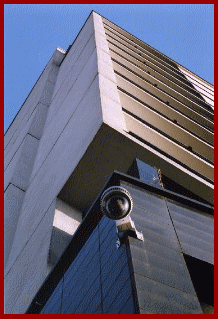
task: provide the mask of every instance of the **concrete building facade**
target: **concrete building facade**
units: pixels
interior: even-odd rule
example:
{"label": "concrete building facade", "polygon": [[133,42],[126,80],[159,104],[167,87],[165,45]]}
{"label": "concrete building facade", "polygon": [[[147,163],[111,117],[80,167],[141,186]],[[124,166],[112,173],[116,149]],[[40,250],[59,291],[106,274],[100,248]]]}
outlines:
{"label": "concrete building facade", "polygon": [[[212,85],[127,32],[96,13],[92,11],[75,40],[67,51],[57,48],[5,135],[5,312],[9,314],[38,313],[204,313],[213,311],[212,291],[213,253],[213,104],[214,89]],[[129,191],[133,199],[132,217],[137,229],[143,232],[144,242],[128,235],[117,249],[117,235],[115,223],[102,215],[99,204],[100,196],[109,185],[121,185]],[[202,273],[207,273],[206,282],[200,279]],[[199,276],[195,277],[195,268],[199,269]]]}

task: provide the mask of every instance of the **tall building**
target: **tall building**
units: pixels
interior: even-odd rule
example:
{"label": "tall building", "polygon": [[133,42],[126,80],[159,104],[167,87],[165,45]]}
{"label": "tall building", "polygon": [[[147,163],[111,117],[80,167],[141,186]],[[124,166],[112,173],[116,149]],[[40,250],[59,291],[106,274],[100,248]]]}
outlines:
{"label": "tall building", "polygon": [[[213,313],[213,102],[214,90],[212,85],[95,12],[91,12],[82,29],[67,51],[57,48],[5,135],[5,313],[10,314],[30,313],[34,314],[115,313],[188,314]],[[124,190],[119,200],[106,205],[109,210],[127,195],[133,205],[127,230],[103,214],[101,207],[105,191],[113,185],[119,193],[121,185]]]}

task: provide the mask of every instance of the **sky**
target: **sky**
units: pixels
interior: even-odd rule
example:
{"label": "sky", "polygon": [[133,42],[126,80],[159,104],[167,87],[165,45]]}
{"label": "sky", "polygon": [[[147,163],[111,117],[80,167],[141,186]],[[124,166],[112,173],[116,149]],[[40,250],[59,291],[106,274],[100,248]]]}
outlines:
{"label": "sky", "polygon": [[5,103],[4,110],[4,131],[6,131],[16,115],[56,48],[60,47],[66,50],[74,40],[91,11],[95,11],[177,62],[209,82],[214,84],[214,4],[208,4],[85,4],[4,4],[4,99]]}

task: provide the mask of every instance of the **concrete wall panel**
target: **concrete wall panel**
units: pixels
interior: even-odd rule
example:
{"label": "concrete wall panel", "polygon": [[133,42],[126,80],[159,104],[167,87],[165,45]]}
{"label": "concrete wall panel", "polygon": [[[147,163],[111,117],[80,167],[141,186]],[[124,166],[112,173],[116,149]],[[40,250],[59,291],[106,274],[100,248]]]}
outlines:
{"label": "concrete wall panel", "polygon": [[[106,35],[98,32],[100,31],[96,30],[95,35],[96,46],[101,50],[108,54],[110,57],[110,54],[107,40],[105,36]],[[110,63],[111,65],[111,62]]]}
{"label": "concrete wall panel", "polygon": [[49,106],[50,104],[53,93],[54,87],[55,84],[47,80],[45,84],[40,98],[40,102],[46,106]]}
{"label": "concrete wall panel", "polygon": [[28,97],[22,106],[14,121],[9,128],[5,135],[5,148],[6,148],[11,139],[18,136],[28,120],[28,119],[36,106],[38,102],[48,76],[49,69],[49,65],[48,64],[44,71],[41,75]]}
{"label": "concrete wall panel", "polygon": [[64,80],[65,80],[66,74],[67,76],[69,72],[69,68],[73,67],[72,66],[72,61],[76,61],[80,54],[84,48],[84,47],[90,38],[94,31],[92,17],[90,16],[81,30],[74,42],[68,53],[62,63],[60,67],[60,69],[55,87],[54,93],[54,97],[62,85]]}
{"label": "concrete wall panel", "polygon": [[34,233],[32,234],[15,263],[6,277],[5,286],[5,297],[6,313],[19,314],[23,313],[34,296],[45,278],[46,274],[47,261],[50,242],[51,234],[51,229],[47,226],[52,223],[54,217],[55,205],[55,201],[53,201],[46,213],[41,220]]}
{"label": "concrete wall panel", "polygon": [[21,144],[14,156],[7,167],[4,173],[4,189],[5,191],[8,186],[10,182],[14,172],[14,170],[18,161],[22,150],[22,145],[24,144]]}
{"label": "concrete wall panel", "polygon": [[5,189],[10,181],[12,183],[23,190],[26,190],[32,170],[33,165],[35,158],[39,141],[34,137],[29,134],[27,134],[24,139],[15,155],[12,159],[10,163],[5,172],[5,178],[4,183]]}
{"label": "concrete wall panel", "polygon": [[59,74],[59,66],[54,63],[52,63],[50,68],[49,71],[47,80],[52,83],[56,83],[58,72]]}
{"label": "concrete wall panel", "polygon": [[[18,256],[41,220],[53,199],[57,196],[66,181],[76,166],[94,137],[102,123],[102,117],[100,99],[93,88],[97,86],[98,88],[98,78],[96,78],[79,107],[69,121],[58,140],[58,141],[54,146],[34,178],[31,182],[26,193],[21,215],[18,225],[18,230],[15,237],[13,249],[14,253],[11,257],[7,272]],[[52,227],[52,223],[50,226],[47,227]]]}
{"label": "concrete wall panel", "polygon": [[98,65],[98,72],[103,75],[103,76],[108,78],[110,80],[116,84],[116,78],[115,76],[113,67],[111,59],[109,55],[109,54],[106,53],[98,48],[97,47]]}
{"label": "concrete wall panel", "polygon": [[5,265],[6,265],[11,247],[14,239],[14,236],[19,218],[19,214],[22,204],[25,192],[23,191],[17,187],[11,184],[10,183],[4,195],[4,246],[5,244],[4,253],[4,257]]}
{"label": "concrete wall panel", "polygon": [[[44,98],[49,95],[53,89],[52,87],[56,80],[59,68],[60,67],[56,65],[53,62],[57,54],[64,56],[64,52],[62,54],[58,48],[54,53],[50,60],[47,64],[32,90],[18,113],[14,121],[7,131],[5,135],[5,149],[9,143],[9,147],[12,140],[14,141],[17,138],[33,112],[43,93],[43,97],[46,104],[48,101]],[[45,88],[45,84],[47,87],[47,94]],[[46,80],[48,82],[46,85]]]}
{"label": "concrete wall panel", "polygon": [[17,186],[23,190],[26,190],[28,185],[30,174],[31,176],[32,169],[36,154],[39,142],[37,138],[30,136],[32,135],[27,134],[24,140],[21,153],[18,161],[17,162],[11,181],[13,184]]}
{"label": "concrete wall panel", "polygon": [[71,235],[73,235],[76,230],[80,224],[82,220],[82,213],[71,206],[65,202],[59,199],[57,199],[56,204],[54,220],[53,225],[54,226],[58,228]]}
{"label": "concrete wall panel", "polygon": [[101,98],[103,114],[103,122],[109,125],[115,129],[119,131],[127,130],[126,127],[125,119],[124,119],[120,105],[120,103],[118,103],[109,97],[103,94],[102,93]]}
{"label": "concrete wall panel", "polygon": [[8,146],[5,150],[5,167],[8,165],[27,133],[27,132],[39,139],[41,137],[47,114],[47,106],[49,106],[54,87],[54,82],[57,75],[57,68],[59,67],[52,63],[49,68],[48,77],[52,76],[52,82],[48,80],[44,83],[44,89],[40,92],[39,96],[42,95],[39,99],[40,103],[36,104],[34,108],[31,112],[26,119],[26,125],[22,126],[22,128],[17,131],[12,138]]}
{"label": "concrete wall panel", "polygon": [[41,103],[39,103],[34,113],[34,116],[30,127],[28,133],[37,138],[38,139],[40,139],[42,137],[43,131],[47,116],[48,111],[48,107],[44,105]]}
{"label": "concrete wall panel", "polygon": [[[42,137],[40,141],[38,154],[34,166],[32,176],[31,178],[33,178],[45,159],[48,155],[51,150],[57,142],[66,126],[76,110],[80,103],[84,104],[83,99],[88,89],[94,90],[91,94],[96,93],[97,98],[99,94],[98,84],[95,79],[94,84],[91,89],[91,85],[97,74],[97,69],[96,50],[91,55],[86,65],[83,69],[75,83],[56,114],[53,116],[52,120],[46,128]],[[87,102],[87,107],[89,104]],[[92,103],[92,99],[90,102]],[[66,142],[63,143],[66,144]]]}
{"label": "concrete wall panel", "polygon": [[37,105],[30,117],[18,135],[14,135],[13,139],[11,141],[6,149],[5,148],[4,155],[4,165],[5,169],[6,169],[10,162],[12,158],[13,157],[23,141],[24,138],[28,132],[35,114],[37,107]]}
{"label": "concrete wall panel", "polygon": [[84,67],[86,67],[86,64],[89,59],[95,48],[94,35],[92,35],[90,39],[88,41],[83,51],[79,52],[78,51],[75,53],[80,53],[79,57],[73,56],[72,55],[72,60],[68,61],[70,62],[68,68],[67,74],[61,83],[61,84],[59,88],[53,96],[52,102],[49,108],[48,118],[47,119],[46,123],[46,127],[48,126],[54,115],[60,107],[64,101],[66,97],[72,88],[78,78]]}
{"label": "concrete wall panel", "polygon": [[103,77],[100,73],[99,78],[99,84],[101,93],[107,96],[111,99],[118,103],[120,103],[120,101],[118,93],[116,84],[104,76]]}
{"label": "concrete wall panel", "polygon": [[97,49],[98,63],[99,81],[99,85],[102,103],[102,108],[103,118],[104,122],[113,127],[117,130],[121,132],[126,129],[125,121],[123,115],[118,92],[116,79],[107,41],[103,24],[102,17],[94,12],[93,17],[95,33],[95,37]]}
{"label": "concrete wall panel", "polygon": [[58,198],[57,197],[53,224],[52,233],[50,246],[49,253],[49,261],[50,267],[53,267],[56,263],[64,251],[69,242],[79,226],[82,220],[82,213],[70,205],[63,201]]}
{"label": "concrete wall panel", "polygon": [[100,15],[95,12],[92,13],[93,16],[94,28],[96,32],[100,33],[104,36],[105,36],[105,32],[103,23],[102,18]]}

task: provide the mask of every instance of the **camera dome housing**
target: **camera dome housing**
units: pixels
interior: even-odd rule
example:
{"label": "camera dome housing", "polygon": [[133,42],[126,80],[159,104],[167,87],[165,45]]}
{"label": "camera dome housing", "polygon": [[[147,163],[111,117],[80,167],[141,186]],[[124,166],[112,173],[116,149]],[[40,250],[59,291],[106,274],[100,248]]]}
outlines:
{"label": "camera dome housing", "polygon": [[129,192],[124,188],[120,186],[113,186],[104,191],[104,192],[101,197],[100,205],[101,207],[102,212],[109,218],[115,220],[119,220],[124,218],[128,216],[131,212],[133,205],[133,201],[131,196]]}

